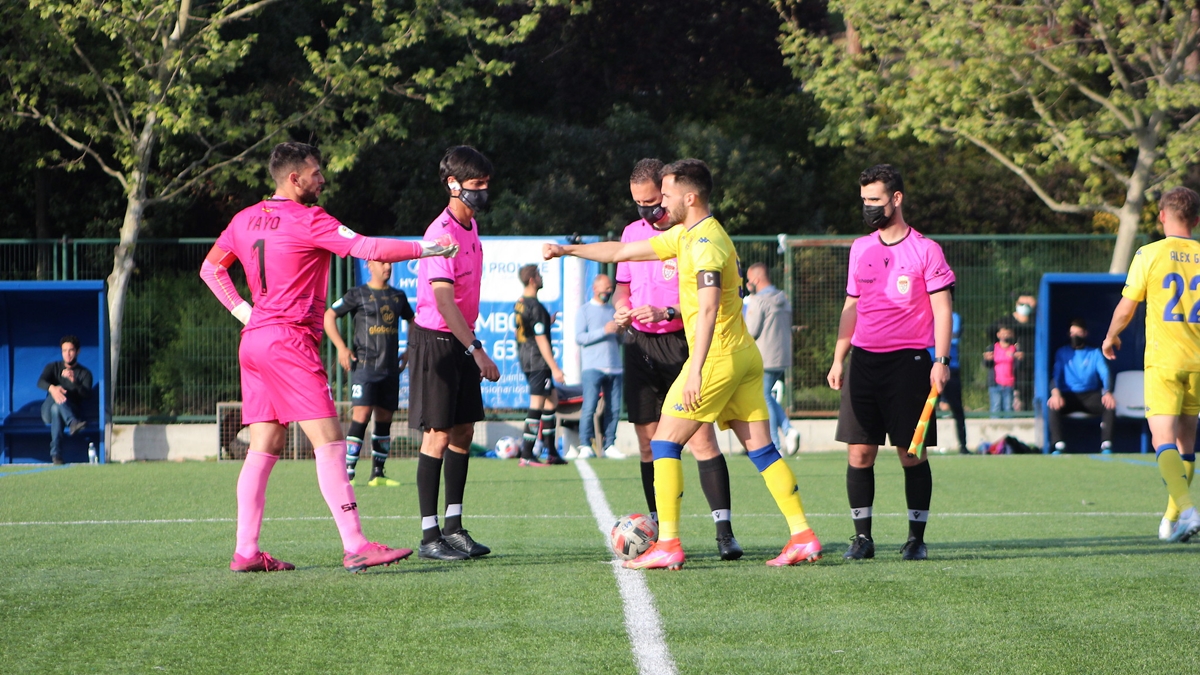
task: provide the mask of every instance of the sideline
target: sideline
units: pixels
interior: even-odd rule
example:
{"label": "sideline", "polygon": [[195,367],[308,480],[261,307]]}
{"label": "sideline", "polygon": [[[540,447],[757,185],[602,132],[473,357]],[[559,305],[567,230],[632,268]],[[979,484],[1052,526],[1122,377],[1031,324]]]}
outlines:
{"label": "sideline", "polygon": [[[656,609],[653,596],[647,586],[642,572],[621,567],[616,559],[611,564],[623,600],[626,630],[632,647],[634,659],[641,675],[674,675],[678,672],[674,661],[665,642],[660,616]],[[576,460],[574,464],[583,481],[588,502],[607,547],[610,530],[615,519],[597,476],[586,460]]]}
{"label": "sideline", "polygon": [[49,466],[43,466],[38,468],[21,470],[7,471],[0,471],[0,478],[17,475],[24,475],[54,470],[69,468],[70,465],[53,465]]}

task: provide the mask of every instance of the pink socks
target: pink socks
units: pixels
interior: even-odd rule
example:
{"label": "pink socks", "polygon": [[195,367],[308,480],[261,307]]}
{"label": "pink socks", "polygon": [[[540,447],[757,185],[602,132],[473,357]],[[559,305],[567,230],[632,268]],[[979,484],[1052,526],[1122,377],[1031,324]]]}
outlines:
{"label": "pink socks", "polygon": [[238,507],[237,516],[236,553],[244,559],[259,554],[258,541],[264,509],[266,488],[269,476],[278,459],[276,455],[255,451],[249,451],[239,476],[236,490]]}
{"label": "pink socks", "polygon": [[327,444],[315,449],[316,467],[318,482],[322,494],[332,513],[342,539],[345,552],[352,553],[359,551],[368,543],[362,532],[353,488],[348,479],[345,460],[347,443],[343,440]]}

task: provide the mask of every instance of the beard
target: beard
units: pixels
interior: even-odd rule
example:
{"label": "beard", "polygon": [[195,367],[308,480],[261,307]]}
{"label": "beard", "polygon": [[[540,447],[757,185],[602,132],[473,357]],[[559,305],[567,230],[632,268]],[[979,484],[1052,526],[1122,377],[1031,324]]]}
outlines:
{"label": "beard", "polygon": [[678,211],[672,209],[668,209],[668,214],[665,223],[660,224],[664,226],[661,229],[665,230],[670,228],[683,222],[686,217],[686,210],[682,209]]}

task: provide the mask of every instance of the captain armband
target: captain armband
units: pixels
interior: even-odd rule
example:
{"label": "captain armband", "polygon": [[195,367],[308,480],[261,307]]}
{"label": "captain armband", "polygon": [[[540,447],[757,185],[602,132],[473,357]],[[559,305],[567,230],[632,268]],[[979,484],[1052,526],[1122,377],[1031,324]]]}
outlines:
{"label": "captain armband", "polygon": [[712,271],[702,270],[697,273],[697,288],[700,289],[712,287],[721,287],[721,273],[718,271]]}

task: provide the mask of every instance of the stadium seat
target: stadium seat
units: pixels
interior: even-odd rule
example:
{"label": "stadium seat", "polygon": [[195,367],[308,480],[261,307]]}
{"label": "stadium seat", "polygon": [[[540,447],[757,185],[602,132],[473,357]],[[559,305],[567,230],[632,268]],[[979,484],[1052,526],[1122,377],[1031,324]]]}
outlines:
{"label": "stadium seat", "polygon": [[1148,427],[1145,422],[1144,381],[1142,370],[1127,370],[1116,373],[1113,395],[1116,401],[1116,416],[1120,419],[1130,419],[1137,420],[1141,431],[1141,439],[1140,448],[1142,453],[1149,453],[1150,443]]}

